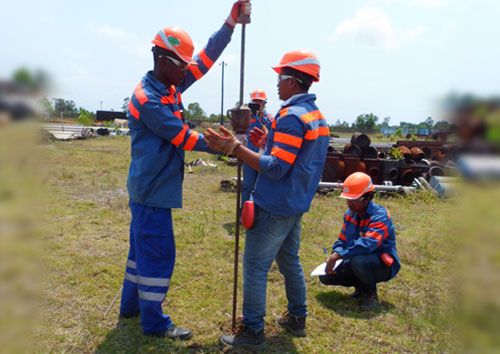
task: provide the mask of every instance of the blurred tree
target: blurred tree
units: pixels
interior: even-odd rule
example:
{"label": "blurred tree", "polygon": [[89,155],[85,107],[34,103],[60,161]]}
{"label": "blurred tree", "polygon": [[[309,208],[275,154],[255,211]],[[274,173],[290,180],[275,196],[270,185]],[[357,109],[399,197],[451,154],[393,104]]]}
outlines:
{"label": "blurred tree", "polygon": [[47,97],[43,97],[38,103],[44,112],[48,113],[52,113],[54,112],[54,108],[51,102]]}
{"label": "blurred tree", "polygon": [[121,108],[123,112],[127,112],[128,110],[129,103],[130,101],[130,97],[126,97],[123,99],[123,103]]}
{"label": "blurred tree", "polygon": [[382,124],[381,122],[380,127],[388,128],[390,125],[390,123],[391,117],[388,116],[384,118]]}
{"label": "blurred tree", "polygon": [[349,123],[346,121],[341,122],[340,119],[337,119],[335,123],[332,125],[330,125],[330,131],[333,132],[337,132],[341,131],[343,132],[352,130],[352,128],[350,128]]}
{"label": "blurred tree", "polygon": [[451,127],[451,126],[448,122],[443,120],[444,121],[439,121],[434,124],[433,128],[440,131],[449,131]]}
{"label": "blurred tree", "polygon": [[35,81],[31,73],[27,68],[23,67],[18,69],[14,72],[12,79],[14,83],[30,88],[34,88],[35,84]]}
{"label": "blurred tree", "polygon": [[432,117],[428,117],[425,121],[425,124],[426,128],[431,129],[433,128],[434,124],[434,119],[433,121]]}
{"label": "blurred tree", "polygon": [[25,67],[21,67],[14,72],[12,76],[12,81],[17,84],[25,87],[32,91],[40,91],[48,89],[50,83],[50,79],[47,73],[41,70],[39,70],[33,73]]}
{"label": "blurred tree", "polygon": [[377,130],[377,124],[376,124],[379,119],[380,118],[372,113],[369,114],[363,114],[358,116],[352,126],[357,130],[361,131],[362,132],[373,132]]}
{"label": "blurred tree", "polygon": [[89,111],[86,110],[82,108],[80,108],[79,111],[79,115],[77,121],[80,124],[87,126],[91,125],[95,122],[95,118],[93,114]]}
{"label": "blurred tree", "polygon": [[220,114],[216,114],[212,113],[208,118],[209,121],[212,122],[220,122]]}
{"label": "blurred tree", "polygon": [[55,111],[61,113],[65,114],[74,115],[78,114],[78,110],[74,101],[70,100],[65,100],[60,98],[56,98],[55,100],[54,98],[54,105]]}
{"label": "blurred tree", "polygon": [[199,104],[200,103],[194,102],[189,104],[186,111],[184,111],[184,115],[186,119],[191,120],[206,120],[207,118],[206,114]]}

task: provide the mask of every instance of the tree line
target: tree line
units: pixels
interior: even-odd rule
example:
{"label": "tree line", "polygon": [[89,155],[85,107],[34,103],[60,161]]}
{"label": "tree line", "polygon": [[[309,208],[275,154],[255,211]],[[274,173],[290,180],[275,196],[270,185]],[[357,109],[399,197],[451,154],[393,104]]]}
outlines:
{"label": "tree line", "polygon": [[[367,133],[390,132],[390,134],[401,135],[404,133],[417,133],[423,129],[430,131],[448,131],[451,127],[449,123],[443,120],[435,122],[432,117],[428,117],[420,123],[402,122],[397,125],[390,125],[391,117],[385,117],[381,119],[376,115],[372,113],[358,115],[352,124],[338,119],[330,126],[331,132],[353,132],[355,131]],[[53,99],[53,103],[46,98],[42,100],[42,104],[48,112],[56,116],[63,115],[66,117],[76,117],[79,122],[83,124],[95,122],[95,114],[81,107],[79,109],[74,101],[57,98]],[[184,111],[184,116],[186,120],[193,122],[207,122],[216,123],[220,122],[221,118],[220,114],[207,114],[198,102],[193,102],[188,104]],[[127,112],[130,99],[130,97],[123,98],[122,111]],[[223,120],[228,120],[225,116]]]}
{"label": "tree line", "polygon": [[386,117],[381,120],[378,116],[372,113],[368,114],[362,114],[358,116],[354,122],[350,124],[346,121],[341,122],[339,119],[332,125],[330,127],[332,131],[347,132],[357,131],[366,133],[391,132],[396,135],[401,135],[402,132],[417,133],[422,130],[433,131],[447,131],[452,127],[447,121],[443,120],[435,122],[432,117],[428,117],[420,123],[414,123],[402,121],[397,125],[390,126],[391,117]]}

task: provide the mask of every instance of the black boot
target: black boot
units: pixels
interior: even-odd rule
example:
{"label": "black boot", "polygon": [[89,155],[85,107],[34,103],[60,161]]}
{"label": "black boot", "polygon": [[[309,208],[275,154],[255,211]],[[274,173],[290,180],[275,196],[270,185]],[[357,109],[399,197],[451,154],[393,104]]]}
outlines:
{"label": "black boot", "polygon": [[363,292],[359,287],[355,287],[355,291],[350,295],[350,298],[355,299],[359,299],[363,296]]}
{"label": "black boot", "polygon": [[119,319],[128,319],[135,318],[139,317],[140,313],[138,310],[137,312],[131,313],[120,313],[119,315]]}
{"label": "black boot", "polygon": [[256,333],[255,333],[245,326],[243,324],[238,330],[235,335],[223,335],[220,337],[220,341],[223,345],[231,347],[239,347],[251,349],[256,350],[264,348],[265,342],[264,331],[262,330]]}
{"label": "black boot", "polygon": [[294,336],[299,337],[306,337],[306,316],[298,317],[300,316],[295,316],[286,311],[281,317],[276,320],[277,324],[284,328]]}
{"label": "black boot", "polygon": [[360,309],[364,311],[373,310],[377,308],[379,304],[378,299],[378,295],[376,290],[375,290],[364,294],[363,295],[360,299]]}

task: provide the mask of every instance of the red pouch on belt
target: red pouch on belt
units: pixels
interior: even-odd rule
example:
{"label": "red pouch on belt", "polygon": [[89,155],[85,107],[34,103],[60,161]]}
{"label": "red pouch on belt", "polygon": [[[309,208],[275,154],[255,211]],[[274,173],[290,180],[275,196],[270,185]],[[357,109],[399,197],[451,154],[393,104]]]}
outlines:
{"label": "red pouch on belt", "polygon": [[255,206],[253,200],[248,200],[244,202],[242,209],[241,219],[243,225],[247,230],[252,228],[254,224],[255,212]]}
{"label": "red pouch on belt", "polygon": [[392,266],[392,265],[394,261],[393,257],[389,254],[388,253],[384,253],[380,255],[380,257],[382,261],[385,265],[389,267]]}

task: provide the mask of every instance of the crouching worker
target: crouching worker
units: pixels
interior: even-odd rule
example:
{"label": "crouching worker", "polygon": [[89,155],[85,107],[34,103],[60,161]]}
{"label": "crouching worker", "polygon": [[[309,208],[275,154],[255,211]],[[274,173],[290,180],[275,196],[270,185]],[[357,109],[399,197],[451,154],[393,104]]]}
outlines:
{"label": "crouching worker", "polygon": [[[387,281],[395,277],[400,268],[400,263],[396,249],[396,233],[388,210],[372,201],[375,188],[370,177],[366,173],[357,172],[352,174],[345,180],[340,198],[346,198],[348,209],[344,216],[343,225],[337,240],[334,244],[332,253],[327,260],[326,275],[320,277],[321,284],[330,285],[337,285],[349,287],[353,286],[355,290],[351,297],[359,300],[361,309],[368,310],[375,308],[378,304],[377,283]],[[334,265],[340,258],[344,261],[333,271]]]}

